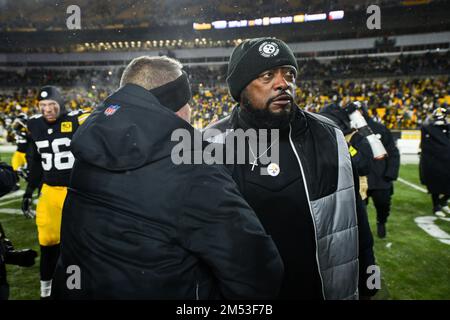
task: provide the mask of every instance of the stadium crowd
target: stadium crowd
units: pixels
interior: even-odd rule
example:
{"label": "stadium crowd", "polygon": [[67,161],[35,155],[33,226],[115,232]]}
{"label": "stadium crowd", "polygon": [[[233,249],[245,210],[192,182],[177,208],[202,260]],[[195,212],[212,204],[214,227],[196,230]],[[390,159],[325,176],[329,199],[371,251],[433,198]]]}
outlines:
{"label": "stadium crowd", "polygon": [[[438,106],[445,107],[450,104],[450,77],[435,77],[433,78],[399,79],[389,80],[353,81],[299,81],[296,91],[296,102],[302,108],[309,111],[317,112],[327,104],[352,101],[365,101],[376,118],[390,129],[413,129],[418,128],[429,114]],[[202,128],[212,121],[225,117],[229,114],[235,103],[224,86],[210,87],[199,85],[194,87],[192,102],[192,119],[195,127]],[[37,112],[37,89],[23,89],[17,90],[11,89],[0,95],[0,112],[3,118],[24,112],[31,115]],[[73,109],[92,109],[113,91],[115,87],[89,87],[65,87],[64,94],[69,107]]]}
{"label": "stadium crowd", "polygon": [[[399,55],[391,58],[381,57],[340,58],[327,61],[320,61],[315,59],[297,60],[300,68],[297,80],[315,80],[354,79],[385,77],[410,77],[428,75],[450,75],[450,51],[412,55]],[[119,78],[123,71],[123,66],[98,69],[85,65],[77,68],[65,69],[43,69],[33,68],[23,69],[19,72],[13,71],[1,71],[0,76],[0,87],[38,87],[45,83],[54,83],[64,87],[100,86],[113,87],[119,83]],[[225,85],[226,64],[215,66],[185,66],[184,70],[189,74],[190,83],[194,85],[202,84],[212,87]],[[184,63],[183,59],[179,60]]]}
{"label": "stadium crowd", "polygon": [[[418,128],[430,113],[439,106],[445,107],[450,104],[450,52],[419,55],[401,55],[389,58],[381,57],[369,57],[346,59],[336,59],[325,62],[312,59],[299,61],[300,69],[297,79],[296,103],[307,111],[317,112],[327,104],[357,100],[366,102],[369,108],[376,118],[390,129],[411,129]],[[94,108],[118,87],[120,75],[124,67],[112,67],[101,69],[29,69],[18,72],[7,71],[0,73],[0,81],[2,89],[0,96],[0,112],[3,119],[22,113],[31,115],[37,112],[37,88],[44,83],[51,83],[62,87],[66,101],[71,109],[79,109]],[[189,76],[193,91],[192,108],[193,123],[196,127],[203,128],[209,123],[228,115],[235,104],[227,90],[225,80],[226,66],[188,66],[184,68]]]}

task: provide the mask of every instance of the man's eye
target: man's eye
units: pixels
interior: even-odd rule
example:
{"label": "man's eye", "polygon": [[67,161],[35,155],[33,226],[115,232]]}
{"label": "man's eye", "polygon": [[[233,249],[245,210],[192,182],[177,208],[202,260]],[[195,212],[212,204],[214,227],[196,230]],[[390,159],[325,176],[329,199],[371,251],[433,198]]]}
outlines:
{"label": "man's eye", "polygon": [[291,78],[295,78],[295,73],[292,71],[290,70],[286,72],[286,77]]}
{"label": "man's eye", "polygon": [[272,73],[268,72],[269,73],[264,73],[261,77],[264,79],[270,79],[272,77]]}

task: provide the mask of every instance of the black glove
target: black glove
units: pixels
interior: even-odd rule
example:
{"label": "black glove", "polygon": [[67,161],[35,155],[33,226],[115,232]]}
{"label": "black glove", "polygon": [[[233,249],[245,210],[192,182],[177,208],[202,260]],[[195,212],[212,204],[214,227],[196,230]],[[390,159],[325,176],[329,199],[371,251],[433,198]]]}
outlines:
{"label": "black glove", "polygon": [[31,249],[24,249],[22,250],[15,250],[7,252],[5,259],[5,263],[13,265],[21,266],[22,267],[30,267],[34,265],[35,263],[35,259],[37,256],[37,252]]}
{"label": "black glove", "polygon": [[22,207],[21,208],[23,213],[26,218],[30,219],[35,217],[35,215],[32,211],[31,208],[32,200],[32,196],[25,193],[23,197],[22,203]]}

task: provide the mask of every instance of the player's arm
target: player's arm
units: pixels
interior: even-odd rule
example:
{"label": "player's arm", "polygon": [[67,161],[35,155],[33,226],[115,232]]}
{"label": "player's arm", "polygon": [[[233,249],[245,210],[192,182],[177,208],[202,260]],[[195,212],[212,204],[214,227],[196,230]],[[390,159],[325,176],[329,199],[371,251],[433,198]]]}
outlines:
{"label": "player's arm", "polygon": [[12,190],[15,185],[17,181],[17,176],[12,167],[3,162],[0,162],[0,196],[2,196]]}
{"label": "player's arm", "polygon": [[91,113],[92,112],[85,112],[83,111],[78,117],[78,121],[79,125],[82,125],[87,118],[88,118]]}
{"label": "player's arm", "polygon": [[22,206],[22,210],[24,214],[27,218],[31,218],[33,216],[31,213],[30,208],[32,200],[32,195],[35,189],[39,187],[42,177],[43,173],[43,169],[41,163],[41,158],[36,146],[34,142],[31,140],[28,147],[27,156],[27,160],[29,167],[29,172],[28,183],[23,197]]}
{"label": "player's arm", "polygon": [[26,157],[29,141],[28,135],[25,134],[23,137],[17,138],[16,139],[17,149],[14,153],[11,160],[11,164],[14,170],[14,171],[18,171],[22,168],[26,166],[27,162]]}
{"label": "player's arm", "polygon": [[398,178],[400,163],[400,156],[399,151],[396,145],[392,135],[390,131],[386,129],[385,138],[386,146],[386,150],[388,154],[386,161],[387,163],[385,175],[385,179],[390,181],[395,180]]}

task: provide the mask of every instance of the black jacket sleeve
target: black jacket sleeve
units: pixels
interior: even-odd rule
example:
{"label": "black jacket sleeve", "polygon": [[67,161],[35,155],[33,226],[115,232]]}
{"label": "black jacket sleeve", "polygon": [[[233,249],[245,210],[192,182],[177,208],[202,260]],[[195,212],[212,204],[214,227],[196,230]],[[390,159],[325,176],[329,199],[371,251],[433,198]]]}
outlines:
{"label": "black jacket sleeve", "polygon": [[373,248],[373,243],[374,245],[372,234],[368,220],[366,208],[361,198],[359,191],[359,179],[354,164],[353,167],[353,172],[355,189],[356,205],[358,225],[359,251],[359,295],[369,297],[375,295],[378,290],[376,289],[369,289],[367,286],[367,279],[371,274],[367,274],[367,268],[372,265],[376,264]]}
{"label": "black jacket sleeve", "polygon": [[5,163],[0,163],[0,197],[7,193],[11,191],[17,182],[17,175],[14,171],[11,166],[10,166]]}
{"label": "black jacket sleeve", "polygon": [[355,149],[356,149],[356,153],[352,154],[353,161],[355,166],[356,166],[357,172],[359,176],[367,176],[370,172],[373,160],[373,154],[369,143],[366,138],[357,133],[355,133],[352,137],[350,141],[350,145]]}
{"label": "black jacket sleeve", "polygon": [[42,179],[43,171],[41,161],[41,157],[38,151],[34,142],[30,138],[29,140],[28,147],[26,155],[29,171],[29,177],[28,184],[26,189],[25,196],[31,196],[34,190],[39,187]]}
{"label": "black jacket sleeve", "polygon": [[[226,299],[269,299],[277,296],[281,284],[283,273],[283,264],[272,238],[266,234],[256,215],[240,194],[235,183],[223,167],[209,166],[201,166],[202,173],[197,173],[186,195],[185,206],[185,211],[180,219],[182,245],[196,255],[210,267],[216,278],[222,297]],[[200,199],[197,195],[203,195]]]}
{"label": "black jacket sleeve", "polygon": [[398,177],[400,165],[400,156],[398,148],[396,146],[395,142],[389,129],[385,128],[383,135],[383,143],[388,154],[388,156],[386,159],[386,170],[384,175],[384,179],[392,181],[397,179]]}

